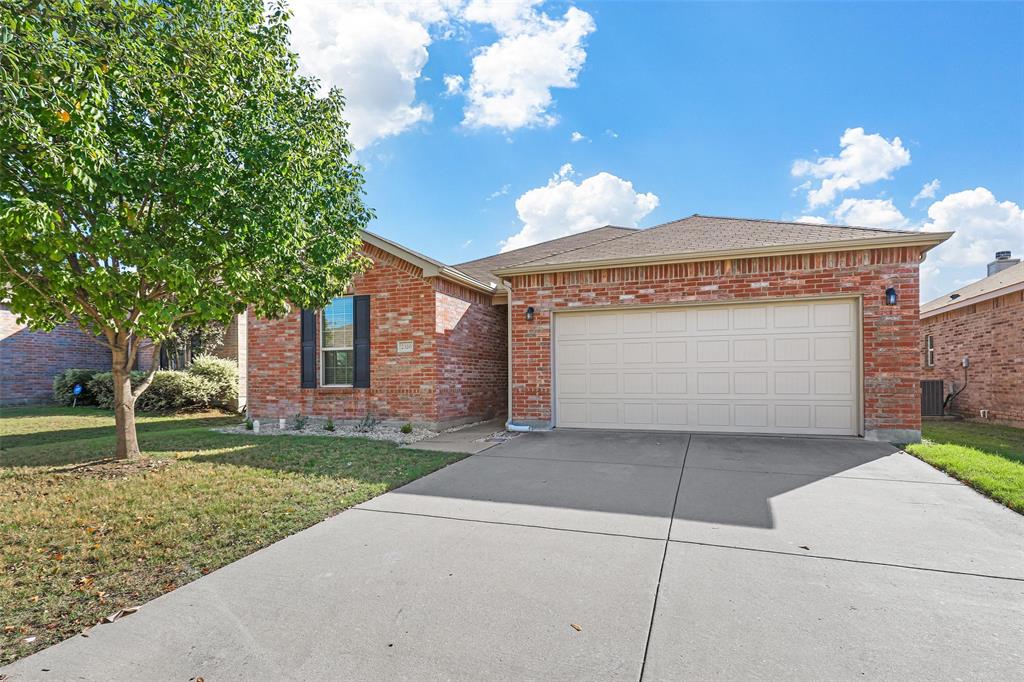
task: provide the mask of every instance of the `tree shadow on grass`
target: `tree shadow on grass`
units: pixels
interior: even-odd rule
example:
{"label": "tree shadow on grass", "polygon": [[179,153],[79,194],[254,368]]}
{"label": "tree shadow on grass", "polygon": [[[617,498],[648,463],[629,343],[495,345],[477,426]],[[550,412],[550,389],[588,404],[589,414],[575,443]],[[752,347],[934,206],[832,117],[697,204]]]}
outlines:
{"label": "tree shadow on grass", "polygon": [[[0,466],[8,465],[8,460],[15,455],[10,452],[27,447],[44,447],[52,445],[74,443],[80,441],[97,440],[90,445],[100,450],[104,445],[100,441],[104,439],[114,439],[114,423],[101,425],[64,429],[56,428],[49,430],[0,436]],[[158,421],[144,421],[137,424],[136,428],[140,440],[149,434],[187,429],[208,428],[238,424],[240,417],[231,415],[213,415],[206,414],[193,417],[184,417],[177,419],[162,419]],[[139,415],[143,418],[148,417],[161,417],[158,415]],[[106,417],[113,419],[113,415],[105,413]],[[1,419],[14,419],[11,417],[2,417]],[[14,464],[8,466],[21,466]]]}
{"label": "tree shadow on grass", "polygon": [[385,484],[390,488],[426,474],[465,456],[457,453],[431,452],[402,449],[393,443],[360,438],[309,436],[251,436],[228,434],[213,434],[223,437],[222,445],[236,445],[242,440],[246,447],[212,448],[210,452],[201,452],[187,457],[189,462],[219,465],[231,465],[306,476],[351,479]]}

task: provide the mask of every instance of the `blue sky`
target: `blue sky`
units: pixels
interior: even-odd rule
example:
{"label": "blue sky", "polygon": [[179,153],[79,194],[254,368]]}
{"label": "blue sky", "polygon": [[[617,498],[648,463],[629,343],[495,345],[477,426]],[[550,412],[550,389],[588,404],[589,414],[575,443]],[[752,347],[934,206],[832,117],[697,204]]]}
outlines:
{"label": "blue sky", "polygon": [[996,248],[1024,251],[1024,3],[728,4],[423,0],[417,3],[303,1],[295,6],[293,43],[307,71],[346,91],[359,160],[367,166],[367,200],[379,216],[370,229],[451,264],[610,222],[644,227],[696,213],[934,230],[958,229],[958,237],[932,254],[923,269],[925,299],[978,278]]}

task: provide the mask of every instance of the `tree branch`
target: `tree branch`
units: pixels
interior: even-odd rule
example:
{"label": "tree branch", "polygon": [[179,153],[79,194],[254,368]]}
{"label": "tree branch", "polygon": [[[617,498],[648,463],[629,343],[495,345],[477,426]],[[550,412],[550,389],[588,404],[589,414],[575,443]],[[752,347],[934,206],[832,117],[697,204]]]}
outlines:
{"label": "tree branch", "polygon": [[161,344],[162,343],[158,341],[153,343],[153,355],[150,367],[147,375],[139,385],[132,390],[132,394],[133,400],[137,400],[142,393],[149,387],[152,382],[159,367],[159,359]]}

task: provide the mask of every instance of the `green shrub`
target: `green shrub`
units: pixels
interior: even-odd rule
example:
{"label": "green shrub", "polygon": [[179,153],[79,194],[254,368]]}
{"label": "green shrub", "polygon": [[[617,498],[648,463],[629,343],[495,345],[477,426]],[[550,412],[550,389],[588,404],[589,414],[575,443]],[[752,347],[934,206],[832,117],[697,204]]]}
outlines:
{"label": "green shrub", "polygon": [[193,359],[191,366],[187,370],[188,374],[199,377],[209,382],[213,388],[209,400],[210,405],[226,409],[232,408],[237,401],[238,397],[239,374],[237,362],[233,360],[221,358],[210,355],[201,355]]}
{"label": "green shrub", "polygon": [[[91,394],[95,404],[100,407],[108,409],[112,409],[114,402],[114,394],[113,375],[111,371],[95,373],[88,383],[87,389]],[[137,371],[132,373],[132,385],[135,386],[146,376],[145,372]]]}
{"label": "green shrub", "polygon": [[63,405],[69,405],[76,404],[72,388],[77,384],[82,385],[82,391],[77,400],[78,405],[96,405],[95,398],[89,388],[89,381],[102,370],[94,369],[67,369],[53,377],[53,396],[56,403]]}
{"label": "green shrub", "polygon": [[252,419],[247,417],[245,420],[245,426],[246,430],[253,430],[254,428],[253,420]]}
{"label": "green shrub", "polygon": [[[141,395],[136,403],[136,409],[140,411],[166,411],[210,407],[216,390],[214,384],[205,378],[181,371],[158,371],[148,389]],[[114,399],[113,377],[111,372],[103,372],[95,375],[89,383],[89,388],[96,400],[96,404],[109,409],[113,407]],[[146,372],[132,372],[132,386],[136,387],[146,376]]]}
{"label": "green shrub", "polygon": [[298,412],[293,418],[293,428],[300,431],[304,429],[308,421],[308,417],[305,416]]}
{"label": "green shrub", "polygon": [[412,433],[413,429],[413,427],[410,422],[405,424],[400,427],[400,431],[404,434],[408,434]]}
{"label": "green shrub", "polygon": [[333,419],[329,416],[328,416],[324,425],[324,430],[331,432],[335,431],[335,425]]}

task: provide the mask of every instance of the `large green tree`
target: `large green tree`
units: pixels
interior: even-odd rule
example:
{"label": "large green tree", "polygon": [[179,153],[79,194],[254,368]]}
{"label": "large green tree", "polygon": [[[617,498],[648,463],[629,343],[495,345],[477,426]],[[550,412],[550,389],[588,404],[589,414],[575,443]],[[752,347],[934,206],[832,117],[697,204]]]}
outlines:
{"label": "large green tree", "polygon": [[150,380],[133,387],[129,375],[142,339],[160,342],[182,324],[227,319],[251,305],[259,316],[281,316],[292,306],[319,307],[343,291],[366,261],[358,255],[359,233],[373,215],[362,203],[362,170],[352,162],[340,91],[318,98],[316,82],[301,76],[288,43],[287,11],[281,6],[265,6],[263,0],[8,0],[0,3],[0,287],[12,310],[36,329],[47,330],[71,318],[110,349],[116,392],[117,457],[138,456],[133,405]]}

